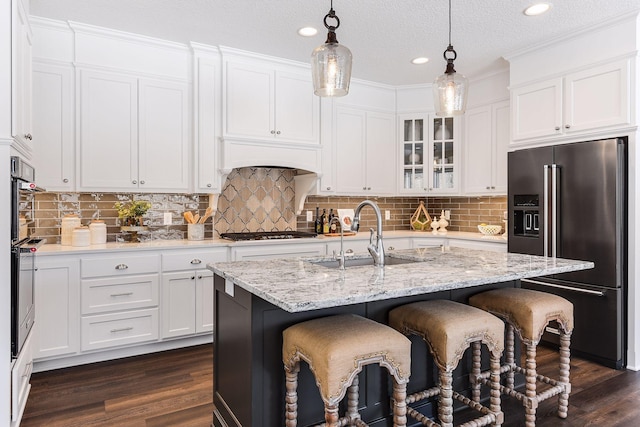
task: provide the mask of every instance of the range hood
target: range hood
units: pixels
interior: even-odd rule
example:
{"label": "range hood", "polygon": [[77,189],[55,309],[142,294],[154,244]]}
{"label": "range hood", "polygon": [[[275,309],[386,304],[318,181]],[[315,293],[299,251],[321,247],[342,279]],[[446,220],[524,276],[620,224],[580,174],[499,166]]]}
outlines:
{"label": "range hood", "polygon": [[315,189],[318,180],[321,176],[321,147],[317,144],[308,144],[258,140],[237,138],[226,138],[222,140],[221,178],[224,183],[228,175],[234,168],[253,167],[263,167],[297,169],[297,174],[294,178],[295,186],[295,204],[296,214],[300,215],[303,209],[306,198],[311,191]]}

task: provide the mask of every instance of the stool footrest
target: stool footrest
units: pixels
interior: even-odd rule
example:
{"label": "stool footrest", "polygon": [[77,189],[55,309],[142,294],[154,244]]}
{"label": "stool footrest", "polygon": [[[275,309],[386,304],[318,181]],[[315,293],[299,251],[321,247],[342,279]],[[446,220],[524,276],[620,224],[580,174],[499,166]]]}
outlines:
{"label": "stool footrest", "polygon": [[[352,421],[350,417],[341,417],[338,421],[338,427],[352,426],[359,427],[369,427],[369,425],[365,422],[360,419],[353,420]],[[326,427],[326,423],[322,423],[315,426],[313,427]]]}
{"label": "stool footrest", "polygon": [[437,386],[417,392],[407,396],[406,401],[407,404],[413,403],[435,396],[439,395],[440,390]]}

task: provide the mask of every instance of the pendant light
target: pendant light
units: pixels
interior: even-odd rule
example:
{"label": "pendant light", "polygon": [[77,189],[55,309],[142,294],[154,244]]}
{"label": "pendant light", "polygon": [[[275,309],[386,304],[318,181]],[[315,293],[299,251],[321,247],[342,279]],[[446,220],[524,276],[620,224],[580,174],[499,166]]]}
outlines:
{"label": "pendant light", "polygon": [[467,100],[468,82],[466,77],[457,73],[454,68],[454,61],[458,56],[451,43],[451,0],[449,0],[449,45],[442,55],[447,62],[446,70],[443,75],[439,76],[433,83],[433,94],[436,116],[447,117],[456,116],[464,114]]}
{"label": "pendant light", "polygon": [[[331,1],[331,7],[329,12],[324,18],[324,25],[328,30],[327,38],[324,44],[318,47],[312,52],[311,61],[314,90],[315,95],[323,97],[340,97],[348,94],[351,74],[352,62],[352,54],[348,48],[338,43],[336,36],[335,31],[340,25],[340,20],[336,15]],[[327,19],[335,19],[336,25],[332,26],[327,23]]]}

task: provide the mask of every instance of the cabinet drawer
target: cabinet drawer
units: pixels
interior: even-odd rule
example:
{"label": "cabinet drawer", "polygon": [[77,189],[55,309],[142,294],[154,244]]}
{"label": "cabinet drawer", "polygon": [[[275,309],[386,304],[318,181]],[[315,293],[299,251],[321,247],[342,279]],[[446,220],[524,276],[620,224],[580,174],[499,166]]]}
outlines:
{"label": "cabinet drawer", "polygon": [[158,340],[158,308],[91,316],[86,316],[82,318],[82,327],[81,350],[85,351],[138,343]]}
{"label": "cabinet drawer", "polygon": [[81,259],[81,274],[83,278],[110,276],[116,276],[159,272],[159,255],[150,255],[138,256],[124,255],[124,256]]}
{"label": "cabinet drawer", "polygon": [[158,305],[159,284],[159,278],[158,274],[130,276],[110,278],[90,279],[82,281],[81,304],[81,311],[83,315],[113,311],[151,307]]}
{"label": "cabinet drawer", "polygon": [[29,383],[33,368],[32,345],[32,341],[33,333],[30,333],[12,369],[11,376],[11,422],[17,422],[21,417],[25,407],[27,398],[31,387]]}
{"label": "cabinet drawer", "polygon": [[183,251],[172,253],[162,254],[162,268],[163,272],[170,271],[177,271],[201,269],[206,268],[207,263],[218,262],[227,262],[227,247],[206,251]]}

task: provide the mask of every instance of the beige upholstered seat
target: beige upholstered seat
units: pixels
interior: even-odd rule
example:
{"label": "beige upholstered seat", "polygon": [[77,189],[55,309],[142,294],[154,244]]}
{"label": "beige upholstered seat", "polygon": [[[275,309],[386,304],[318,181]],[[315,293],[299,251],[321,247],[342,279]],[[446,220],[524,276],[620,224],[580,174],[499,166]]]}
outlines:
{"label": "beige upholstered seat", "polygon": [[[439,394],[438,415],[440,424],[436,424],[412,408],[408,408],[408,414],[427,426],[453,426],[453,397],[481,412],[482,416],[467,425],[482,426],[490,424],[497,426],[502,423],[503,417],[500,407],[499,377],[500,361],[504,346],[504,324],[500,319],[486,312],[473,307],[447,300],[436,300],[411,303],[392,310],[389,314],[389,325],[407,335],[414,334],[424,338],[439,370],[439,386],[412,394],[406,401],[412,403]],[[480,396],[480,383],[474,384],[473,394],[476,401],[471,402],[465,397],[452,390],[452,374],[467,348],[472,347],[473,351],[472,366],[472,375],[480,375],[481,343],[487,345],[491,358],[491,390],[490,407],[486,408],[478,403]]]}
{"label": "beige upholstered seat", "polygon": [[[287,377],[286,426],[296,426],[297,398],[297,376],[300,360],[307,362],[315,376],[321,396],[325,403],[325,417],[327,426],[350,425],[360,418],[358,411],[358,374],[365,365],[376,363],[386,368],[394,379],[394,426],[406,426],[406,384],[409,380],[411,360],[411,343],[406,337],[389,327],[368,319],[355,315],[337,315],[303,322],[287,328],[283,333],[283,360]],[[345,417],[347,424],[337,424],[342,422],[338,416],[338,404],[349,390],[349,404]]]}
{"label": "beige upholstered seat", "polygon": [[[506,288],[488,291],[472,296],[469,300],[470,304],[503,318],[507,325],[507,335],[505,351],[505,364],[502,369],[506,376],[505,386],[501,388],[501,392],[517,398],[525,406],[525,427],[534,427],[537,407],[540,402],[558,394],[558,416],[566,419],[568,410],[568,400],[571,389],[569,377],[570,359],[570,338],[574,325],[572,303],[559,296],[532,290],[516,288]],[[559,324],[560,340],[560,365],[558,380],[536,374],[536,348],[549,321],[555,321]],[[514,347],[514,329],[525,346],[526,354],[525,368],[519,367],[515,360]],[[526,388],[525,393],[516,391],[514,385],[514,373],[525,374]],[[537,381],[552,385],[542,392],[537,393]],[[478,379],[483,382],[483,374]]]}

